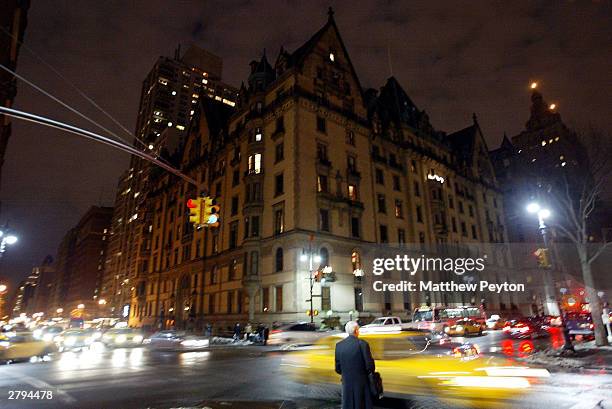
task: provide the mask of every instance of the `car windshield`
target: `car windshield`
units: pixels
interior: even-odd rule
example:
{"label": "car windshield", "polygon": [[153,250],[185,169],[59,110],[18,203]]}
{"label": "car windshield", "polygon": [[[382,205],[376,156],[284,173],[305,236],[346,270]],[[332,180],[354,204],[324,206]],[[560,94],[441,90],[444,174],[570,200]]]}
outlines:
{"label": "car windshield", "polygon": [[413,321],[417,322],[418,321],[432,321],[433,317],[433,313],[431,309],[426,311],[417,311],[415,312],[413,317]]}

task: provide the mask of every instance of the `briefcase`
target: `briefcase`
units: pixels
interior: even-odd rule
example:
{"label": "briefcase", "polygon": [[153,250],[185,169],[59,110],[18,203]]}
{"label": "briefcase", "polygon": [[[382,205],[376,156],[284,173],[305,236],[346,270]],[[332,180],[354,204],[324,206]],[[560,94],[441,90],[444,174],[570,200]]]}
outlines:
{"label": "briefcase", "polygon": [[382,399],[384,390],[383,389],[383,385],[381,376],[379,372],[368,373],[368,378],[370,391],[372,395],[375,399]]}

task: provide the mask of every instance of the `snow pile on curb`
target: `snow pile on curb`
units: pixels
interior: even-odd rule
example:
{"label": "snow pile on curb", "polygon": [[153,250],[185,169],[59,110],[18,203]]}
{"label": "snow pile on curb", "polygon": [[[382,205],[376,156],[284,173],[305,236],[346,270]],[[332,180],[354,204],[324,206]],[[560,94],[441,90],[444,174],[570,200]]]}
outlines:
{"label": "snow pile on curb", "polygon": [[546,366],[550,369],[558,368],[559,369],[577,369],[592,368],[612,370],[612,346],[597,347],[594,341],[575,344],[575,354],[569,351],[564,354],[562,354],[560,349],[556,349],[548,348],[544,350],[536,352],[529,356],[522,359],[523,361],[528,363]]}

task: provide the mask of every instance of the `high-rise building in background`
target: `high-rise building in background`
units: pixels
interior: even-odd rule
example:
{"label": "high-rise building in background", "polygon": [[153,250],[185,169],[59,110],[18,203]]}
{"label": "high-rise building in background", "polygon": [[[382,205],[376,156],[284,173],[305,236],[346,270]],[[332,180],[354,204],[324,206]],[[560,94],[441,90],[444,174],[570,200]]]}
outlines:
{"label": "high-rise building in background", "polygon": [[[184,141],[191,119],[201,99],[211,99],[230,107],[235,105],[238,91],[222,82],[222,59],[192,44],[183,54],[178,48],[173,58],[160,57],[143,82],[135,132],[135,146],[169,162],[176,161],[176,154]],[[146,205],[150,174],[156,171],[148,163],[133,157],[128,170],[120,177],[109,241],[108,256],[105,263],[105,271],[100,288],[100,298],[105,300],[109,314],[119,316],[130,304],[130,294],[137,274],[147,271],[150,252],[150,212]]]}
{"label": "high-rise building in background", "polygon": [[62,308],[65,315],[92,317],[102,315],[99,310],[104,307],[99,304],[99,286],[101,282],[106,254],[113,208],[92,206],[83,216],[75,227],[68,231],[58,249],[55,266],[55,277],[49,291],[49,300],[46,311],[49,315],[54,315],[58,308]]}
{"label": "high-rise building in background", "polygon": [[[282,49],[272,66],[265,55],[251,64],[247,83],[242,86],[235,109],[216,100],[200,100],[186,140],[177,155],[181,170],[197,180],[222,208],[219,228],[195,230],[190,222],[185,202],[199,194],[193,186],[163,171],[150,175],[148,200],[151,213],[146,225],[151,237],[137,282],[132,282],[130,325],[200,327],[209,321],[223,327],[239,321],[263,322],[305,320],[311,297],[318,318],[342,319],[391,312],[404,314],[421,305],[462,304],[478,305],[483,301],[479,293],[374,293],[363,274],[375,257],[403,251],[419,258],[422,254],[478,256],[488,254],[488,276],[502,281],[508,278],[506,243],[503,202],[477,118],[467,127],[450,135],[433,129],[425,112],[417,108],[395,78],[390,78],[380,90],[363,90],[331,13],[328,21],[312,38],[292,53]],[[492,311],[518,310],[521,300],[509,293],[484,299]],[[311,292],[308,278],[311,258],[315,269],[324,273]],[[446,280],[452,276],[434,271],[428,278]]]}
{"label": "high-rise building in background", "polygon": [[50,302],[50,299],[53,283],[55,279],[55,264],[52,256],[48,255],[39,266],[34,267],[32,272],[37,278],[37,283],[31,307],[29,310],[33,313],[39,313],[41,312],[47,316]]}
{"label": "high-rise building in background", "polygon": [[[27,24],[27,13],[30,6],[30,0],[0,0],[0,24],[1,28],[0,33],[0,64],[14,71],[16,70],[20,44],[23,40],[25,31]],[[15,98],[17,90],[16,78],[11,74],[4,70],[0,70],[0,104],[5,107],[11,107]],[[0,114],[0,184],[2,175],[2,168],[9,138],[11,134],[11,121],[10,117]]]}

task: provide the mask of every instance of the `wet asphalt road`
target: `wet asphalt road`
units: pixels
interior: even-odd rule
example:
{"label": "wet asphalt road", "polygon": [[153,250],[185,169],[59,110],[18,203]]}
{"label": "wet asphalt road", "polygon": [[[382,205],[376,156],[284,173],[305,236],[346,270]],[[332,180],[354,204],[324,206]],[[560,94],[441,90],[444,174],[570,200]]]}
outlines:
{"label": "wet asphalt road", "polygon": [[[288,379],[282,369],[281,362],[286,352],[272,351],[266,347],[218,347],[205,352],[171,353],[152,352],[143,348],[74,352],[63,353],[50,362],[23,363],[0,366],[0,408],[148,408],[207,407],[215,409],[321,408],[339,408],[340,398],[338,387],[302,385]],[[581,374],[554,373],[545,384],[536,386],[532,392],[510,406],[500,403],[497,407],[575,409],[584,409],[612,407],[612,375],[586,372]],[[380,408],[444,408],[443,404],[434,397],[419,397],[412,400],[387,399],[380,404]],[[503,341],[499,332],[469,339],[478,343],[483,353],[499,347]],[[11,391],[52,391],[52,399],[10,399]],[[496,349],[495,354],[503,353]]]}

